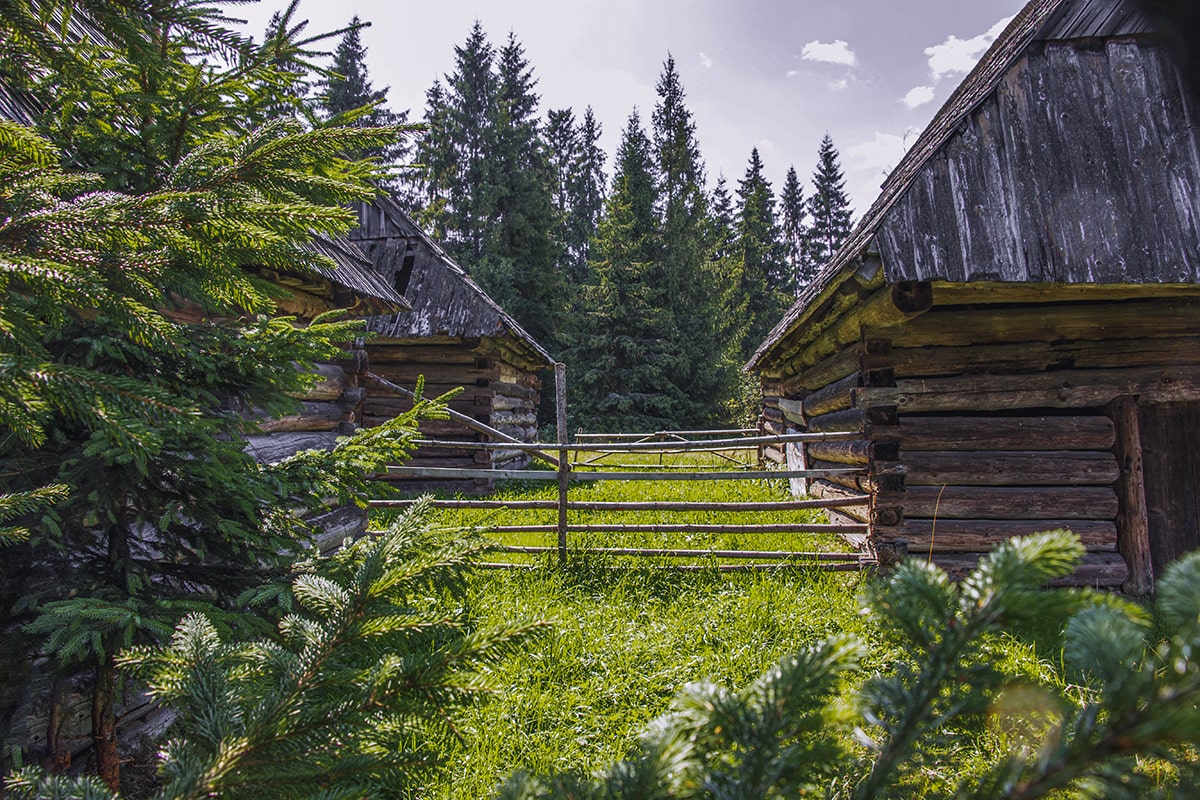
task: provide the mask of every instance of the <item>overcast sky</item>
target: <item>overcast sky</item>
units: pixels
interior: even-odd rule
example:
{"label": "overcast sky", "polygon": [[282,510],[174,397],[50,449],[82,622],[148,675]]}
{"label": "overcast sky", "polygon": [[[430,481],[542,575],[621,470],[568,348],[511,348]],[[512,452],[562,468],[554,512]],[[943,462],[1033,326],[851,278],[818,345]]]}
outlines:
{"label": "overcast sky", "polygon": [[[453,67],[454,47],[463,43],[475,19],[479,19],[492,44],[500,46],[511,30],[526,49],[541,96],[541,109],[572,107],[578,118],[590,104],[603,126],[602,147],[612,156],[631,110],[637,105],[646,125],[656,99],[654,87],[668,53],[673,54],[693,114],[711,185],[724,172],[732,191],[744,173],[752,146],[757,146],[777,193],[789,164],[806,180],[812,173],[820,138],[828,131],[838,149],[857,218],[873,201],[884,176],[1023,2],[1017,0],[540,0],[443,0],[421,3],[375,0],[301,0],[297,17],[310,19],[309,32],[333,30],[356,14],[373,25],[362,33],[372,84],[390,87],[389,106],[394,110],[411,109],[410,120],[422,118],[426,90]],[[271,12],[284,6],[285,0],[264,0],[256,5],[232,7],[230,14],[248,20],[247,30],[260,38]]]}

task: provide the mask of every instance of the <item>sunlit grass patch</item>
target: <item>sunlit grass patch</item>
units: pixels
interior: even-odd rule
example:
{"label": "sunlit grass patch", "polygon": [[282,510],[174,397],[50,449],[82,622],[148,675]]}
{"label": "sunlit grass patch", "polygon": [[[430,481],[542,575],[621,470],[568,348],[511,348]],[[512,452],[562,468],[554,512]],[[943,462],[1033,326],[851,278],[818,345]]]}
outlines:
{"label": "sunlit grass patch", "polygon": [[481,572],[474,578],[468,605],[478,623],[534,615],[551,621],[554,631],[521,656],[503,663],[492,676],[506,690],[486,704],[469,711],[461,728],[462,744],[447,754],[446,781],[436,789],[441,797],[473,798],[490,796],[494,786],[518,768],[540,773],[597,768],[627,753],[645,724],[666,710],[674,694],[687,682],[708,679],[742,686],[800,643],[863,624],[854,600],[858,575],[788,571],[729,575],[711,571],[683,573],[635,565],[616,570],[603,560],[587,560],[559,569]]}

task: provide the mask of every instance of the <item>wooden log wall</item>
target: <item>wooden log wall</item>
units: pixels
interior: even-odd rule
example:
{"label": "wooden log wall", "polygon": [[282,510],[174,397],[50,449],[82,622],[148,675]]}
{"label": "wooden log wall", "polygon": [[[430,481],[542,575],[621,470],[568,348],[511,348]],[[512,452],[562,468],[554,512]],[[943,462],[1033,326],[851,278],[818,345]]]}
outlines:
{"label": "wooden log wall", "polygon": [[[425,377],[425,397],[434,397],[462,388],[448,403],[449,408],[471,417],[521,441],[531,442],[537,440],[537,407],[540,400],[538,377],[503,361],[485,340],[440,341],[432,344],[394,339],[375,339],[365,345],[373,373],[406,388],[414,389],[419,376]],[[478,468],[521,468],[529,462],[529,454],[515,450],[484,451],[438,447],[421,447],[409,463],[418,466]],[[378,425],[412,408],[410,400],[372,388],[364,401],[362,421],[365,426]],[[450,420],[422,421],[420,430],[426,438],[448,441],[483,442],[484,436]],[[489,491],[492,483],[482,480],[423,482],[413,479],[387,478],[404,486],[405,491],[443,490],[453,492],[476,493]]]}
{"label": "wooden log wall", "polygon": [[[1133,459],[1122,426],[1139,416],[1113,404],[1120,398],[1132,398],[1144,428],[1150,409],[1200,407],[1200,302],[1194,297],[1149,297],[1057,303],[1043,291],[1025,303],[1010,292],[966,306],[971,293],[959,285],[941,295],[954,304],[939,307],[936,285],[931,309],[896,322],[862,324],[858,342],[796,352],[788,364],[776,365],[763,382],[765,429],[861,432],[861,440],[806,446],[803,458],[809,467],[867,465],[868,477],[810,482],[809,493],[826,497],[866,490],[873,496],[869,510],[845,512],[871,524],[870,542],[906,539],[910,554],[926,555],[960,573],[1006,537],[1065,527],[1080,535],[1089,553],[1073,582],[1086,585],[1122,586],[1137,594],[1152,586],[1145,538],[1125,534],[1126,520],[1189,518],[1199,512],[1179,512],[1168,498],[1192,495],[1170,489],[1171,477],[1160,477],[1141,499],[1144,508],[1127,508],[1140,495],[1122,471]],[[852,328],[851,313],[829,330]],[[1161,462],[1188,460],[1177,454],[1158,457]]]}
{"label": "wooden log wall", "polygon": [[260,411],[250,412],[257,422],[258,433],[246,437],[246,450],[260,463],[273,463],[307,449],[330,450],[339,436],[349,435],[358,429],[364,394],[361,377],[367,363],[361,350],[348,350],[343,358],[334,363],[318,365],[316,369],[317,381],[304,392],[295,395],[300,402],[297,411],[282,417],[269,417]]}

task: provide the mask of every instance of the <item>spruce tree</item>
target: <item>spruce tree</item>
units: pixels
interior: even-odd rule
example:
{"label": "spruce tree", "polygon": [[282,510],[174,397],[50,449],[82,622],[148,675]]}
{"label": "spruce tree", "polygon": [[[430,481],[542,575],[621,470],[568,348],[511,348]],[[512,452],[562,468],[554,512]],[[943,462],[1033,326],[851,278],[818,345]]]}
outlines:
{"label": "spruce tree", "polygon": [[558,238],[564,250],[562,272],[570,284],[590,283],[589,245],[595,235],[604,200],[604,154],[599,145],[600,125],[595,119],[592,109],[588,107],[582,120],[576,123],[572,109],[549,110],[545,130],[545,145],[553,169],[554,181],[552,193],[555,208],[560,220]]}
{"label": "spruce tree", "polygon": [[704,167],[695,133],[695,126],[673,58],[669,55],[656,86],[658,101],[652,116],[654,149],[659,177],[659,213],[662,231],[661,257],[665,287],[675,319],[675,337],[670,346],[675,357],[669,383],[682,400],[675,414],[676,424],[687,427],[710,424],[722,399],[728,394],[732,375],[721,366],[727,363],[720,308],[723,293],[718,269],[711,260],[713,241],[705,191]]}
{"label": "spruce tree", "polygon": [[[326,78],[318,86],[320,93],[318,103],[326,118],[345,122],[362,127],[372,127],[407,123],[408,111],[394,113],[386,107],[388,88],[374,90],[368,75],[366,63],[366,49],[361,42],[360,30],[371,25],[354,16],[339,42]],[[396,168],[409,154],[409,147],[405,138],[398,137],[395,142],[386,147],[355,155],[359,158],[374,157],[394,172]],[[398,177],[393,175],[387,184],[389,189],[397,189],[400,184]]]}
{"label": "spruce tree", "polygon": [[424,208],[418,215],[467,271],[537,339],[554,349],[565,306],[565,285],[562,272],[561,219],[554,202],[555,174],[537,115],[539,99],[531,67],[518,40],[512,34],[498,54],[489,43],[478,20],[464,45],[456,49],[455,72],[427,91],[427,135],[421,142],[418,159],[426,165],[422,193]]}
{"label": "spruce tree", "polygon": [[[232,408],[287,412],[310,381],[302,367],[335,357],[360,326],[326,319],[299,330],[288,320],[270,320],[276,290],[245,268],[311,270],[327,265],[305,247],[313,234],[340,235],[355,222],[346,205],[374,194],[372,166],[340,159],[339,154],[385,145],[397,131],[333,126],[308,132],[292,119],[244,129],[296,76],[280,67],[306,57],[301,50],[265,52],[223,25],[215,10],[180,1],[137,12],[100,3],[74,3],[75,22],[97,33],[85,37],[54,23],[72,6],[14,7],[0,19],[0,32],[24,72],[12,78],[38,102],[40,134],[7,122],[0,140],[0,260],[6,264],[2,308],[0,444],[7,467],[0,476],[0,496],[24,498],[24,507],[0,501],[0,519],[24,537],[0,558],[0,627],[38,639],[60,669],[83,664],[93,671],[93,728],[99,772],[111,786],[119,779],[113,709],[115,653],[130,642],[155,640],[187,610],[203,609],[237,625],[235,594],[280,571],[308,540],[294,513],[358,495],[378,453],[400,458],[409,450],[404,431],[390,426],[348,442],[336,455],[313,454],[263,468],[241,450],[246,423]],[[169,313],[181,305],[203,321],[181,325]]]}
{"label": "spruce tree", "polygon": [[555,236],[558,220],[552,200],[554,175],[541,135],[537,111],[539,98],[535,91],[536,82],[522,45],[511,32],[497,59],[497,92],[492,129],[491,181],[495,198],[491,237],[479,262],[468,267],[488,291],[506,289],[511,293],[507,309],[534,338],[556,349],[566,296],[564,276],[558,269],[563,248]]}
{"label": "spruce tree", "polygon": [[784,246],[775,216],[775,200],[771,185],[763,176],[763,166],[758,150],[753,148],[745,176],[739,183],[735,251],[739,275],[739,293],[741,297],[745,328],[740,349],[740,359],[745,360],[759,345],[787,307],[787,269]]}
{"label": "spruce tree", "polygon": [[813,192],[808,201],[808,211],[811,222],[808,238],[808,262],[811,269],[820,270],[825,266],[849,234],[852,213],[845,190],[845,182],[838,160],[838,153],[827,133],[823,138],[819,148],[817,166],[812,176]]}
{"label": "spruce tree", "polygon": [[729,193],[726,178],[722,173],[719,177],[712,192],[710,203],[714,233],[714,258],[722,259],[733,255],[735,242],[737,237],[734,210],[732,199]]}
{"label": "spruce tree", "polygon": [[578,149],[578,158],[569,182],[570,210],[567,229],[567,243],[572,269],[569,276],[573,282],[589,282],[590,243],[595,235],[604,204],[606,180],[604,169],[606,156],[599,143],[602,127],[595,117],[592,108],[588,106],[577,129]]}
{"label": "spruce tree", "polygon": [[548,109],[544,131],[546,152],[551,171],[551,199],[559,224],[556,234],[564,249],[563,261],[559,270],[564,273],[570,272],[569,266],[572,256],[570,221],[572,210],[572,197],[571,186],[580,157],[579,134],[572,109]]}
{"label": "spruce tree", "polygon": [[789,274],[785,290],[798,295],[816,276],[810,272],[806,244],[808,233],[806,224],[807,210],[803,194],[803,189],[794,166],[790,166],[780,196],[780,209],[782,221],[782,236],[785,247]]}
{"label": "spruce tree", "polygon": [[287,8],[273,13],[264,32],[262,49],[269,57],[274,56],[274,67],[279,71],[281,79],[275,96],[262,105],[261,115],[253,120],[253,124],[260,124],[268,120],[289,117],[306,120],[311,117],[311,104],[308,96],[312,86],[309,75],[317,68],[313,61],[298,56],[295,43],[300,41],[308,24],[308,20],[294,20],[299,0],[292,0]]}
{"label": "spruce tree", "polygon": [[568,386],[572,394],[571,407],[589,428],[607,431],[655,430],[674,426],[683,399],[672,382],[673,343],[677,337],[670,293],[667,288],[661,258],[659,225],[655,213],[657,198],[652,149],[635,110],[628,120],[617,155],[616,174],[593,247],[595,284],[585,288],[585,306],[577,316],[569,359],[576,369]]}
{"label": "spruce tree", "polygon": [[494,71],[495,52],[477,19],[463,45],[455,47],[455,70],[427,91],[426,124],[429,130],[418,145],[417,160],[424,165],[421,220],[439,236],[450,254],[466,266],[476,264],[484,257],[488,243],[494,239],[495,207],[498,189],[494,180],[495,122],[497,111],[498,81]]}

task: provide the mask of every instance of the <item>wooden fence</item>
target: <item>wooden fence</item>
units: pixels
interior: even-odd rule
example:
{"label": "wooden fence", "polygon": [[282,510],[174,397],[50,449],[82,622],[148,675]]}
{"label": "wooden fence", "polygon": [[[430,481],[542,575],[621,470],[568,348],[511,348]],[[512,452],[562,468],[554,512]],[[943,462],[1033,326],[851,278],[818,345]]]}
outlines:
{"label": "wooden fence", "polygon": [[[499,441],[477,442],[421,440],[418,445],[435,448],[524,450],[553,468],[512,470],[406,466],[389,467],[389,472],[406,477],[448,480],[470,478],[557,482],[557,500],[512,500],[464,499],[432,501],[436,509],[497,509],[558,511],[555,523],[491,526],[487,529],[496,534],[556,534],[554,546],[496,545],[496,551],[513,554],[556,554],[560,564],[566,562],[569,552],[622,556],[661,557],[675,559],[715,559],[751,563],[717,564],[724,571],[770,568],[799,563],[828,570],[858,570],[869,560],[859,552],[801,552],[793,550],[728,550],[638,547],[568,547],[572,535],[635,533],[664,534],[796,534],[811,533],[866,534],[866,524],[770,523],[703,524],[688,522],[647,524],[570,524],[569,512],[678,512],[717,511],[743,513],[779,512],[867,505],[868,495],[772,502],[620,501],[571,501],[568,496],[571,484],[594,481],[733,481],[810,478],[863,474],[862,468],[816,469],[765,469],[760,455],[764,446],[797,442],[830,441],[856,437],[854,433],[804,433],[762,436],[751,429],[681,431],[609,434],[576,433],[574,442],[567,442],[563,366],[556,369],[559,416],[557,443],[522,443],[507,437]],[[721,458],[722,468],[702,470],[663,463],[664,455],[707,452]],[[603,459],[624,454],[657,455],[659,464],[603,463]],[[417,500],[374,500],[373,508],[406,508]],[[709,569],[708,565],[676,565],[680,569]],[[754,452],[752,461],[737,456]],[[492,567],[520,566],[493,562]]]}

